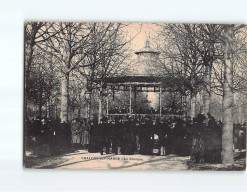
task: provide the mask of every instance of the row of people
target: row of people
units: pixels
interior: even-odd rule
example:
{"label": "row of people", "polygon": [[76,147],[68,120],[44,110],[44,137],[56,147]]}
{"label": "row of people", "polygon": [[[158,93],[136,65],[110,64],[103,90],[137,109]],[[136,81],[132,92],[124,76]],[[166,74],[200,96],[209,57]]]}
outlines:
{"label": "row of people", "polygon": [[[89,125],[85,119],[81,122],[77,120],[72,120],[71,124],[67,123],[62,123],[58,121],[47,121],[44,119],[40,120],[42,121],[36,120],[28,125],[29,135],[37,138],[37,144],[48,144],[55,152],[61,147],[66,146],[68,147],[70,142],[72,145],[72,149],[78,149],[82,146],[90,152],[98,152],[103,153],[103,149],[105,148],[108,154],[111,147],[114,153],[131,154],[138,151],[142,154],[150,154],[155,136],[159,137],[158,145],[165,147],[165,143],[170,137],[169,132],[169,128],[161,121],[152,122],[150,119],[140,120],[135,120],[129,119],[127,122],[120,119],[110,122],[106,118],[102,119],[100,124],[92,123]],[[167,125],[171,122],[167,121]]]}
{"label": "row of people", "polygon": [[[90,123],[85,119],[81,121],[73,119],[71,123],[62,123],[58,120],[37,120],[30,122],[27,128],[29,130],[28,135],[37,138],[37,144],[48,144],[51,148],[52,152],[56,153],[58,151],[62,148],[68,148],[72,146],[73,150],[81,148],[88,149],[89,152],[93,152],[108,153],[112,152],[116,154],[132,154],[136,153],[147,154],[153,154],[158,148],[158,153],[162,155],[171,153],[175,153],[179,155],[190,155],[192,149],[196,150],[201,147],[200,142],[198,138],[202,135],[202,132],[210,132],[211,135],[204,133],[203,136],[211,136],[218,137],[220,140],[221,135],[222,123],[217,121],[211,116],[209,116],[208,126],[205,125],[205,115],[203,118],[200,114],[194,121],[186,121],[176,118],[171,118],[167,120],[162,120],[158,119],[154,121],[149,118],[138,119],[130,118],[126,121],[123,121],[120,117],[110,122],[105,116],[99,124],[90,120]],[[197,152],[195,159],[200,158],[201,153]],[[234,129],[238,129],[235,124]],[[238,143],[235,147],[239,147]],[[246,146],[240,146],[243,148]],[[193,141],[194,139],[198,141]]]}
{"label": "row of people", "polygon": [[[138,152],[142,154],[152,154],[155,147],[164,151],[164,148],[172,148],[172,144],[169,144],[168,140],[179,139],[185,136],[186,132],[179,133],[176,131],[180,131],[180,128],[176,128],[176,129],[172,131],[173,127],[169,125],[168,121],[165,125],[163,121],[153,121],[149,119],[141,120],[143,121],[129,119],[128,121],[124,121],[118,118],[114,121],[108,122],[107,118],[103,118],[100,124],[91,124],[91,136],[89,152],[99,152],[103,154],[105,148],[106,155],[110,152],[110,148],[112,148],[112,152],[116,154],[126,154],[130,155]],[[176,133],[179,136],[175,136]],[[164,152],[161,154],[164,155]]]}
{"label": "row of people", "polygon": [[[166,154],[171,153],[175,153],[181,155],[189,155],[191,151],[192,145],[192,139],[201,133],[199,129],[203,129],[204,123],[198,122],[198,119],[194,120],[194,123],[190,122],[186,122],[180,119],[170,119],[165,121],[159,120],[153,121],[150,119],[138,120],[137,118],[136,120],[129,118],[129,120],[125,122],[117,117],[115,121],[107,121],[107,118],[104,118],[99,125],[95,124],[92,124],[91,129],[91,140],[90,145],[91,147],[89,151],[94,152],[99,152],[103,153],[103,149],[105,148],[107,154],[112,147],[113,152],[117,154],[119,153],[124,154],[132,154],[139,151],[142,154],[152,154],[153,150],[158,148],[161,155],[163,155],[166,150]],[[210,119],[208,128],[212,131],[216,132],[217,135],[220,135],[221,126]]]}
{"label": "row of people", "polygon": [[71,124],[62,122],[58,119],[54,120],[50,120],[45,118],[41,118],[41,119],[37,117],[35,120],[27,121],[26,120],[25,129],[25,134],[26,146],[25,144],[26,149],[31,149],[35,153],[39,153],[39,149],[40,151],[43,144],[44,145],[48,146],[49,150],[49,154],[54,155],[52,154],[57,154],[62,150],[68,151],[68,148],[72,147],[71,146],[71,136],[70,125]]}
{"label": "row of people", "polygon": [[90,140],[90,125],[88,123],[86,118],[85,117],[81,123],[78,119],[73,119],[71,123],[71,137],[72,149],[80,149],[81,147],[81,145],[84,149],[88,149],[89,144]]}
{"label": "row of people", "polygon": [[[160,109],[154,109],[153,107],[149,108],[148,107],[146,108],[141,107],[139,108],[132,108],[131,113],[140,114],[160,114]],[[181,109],[169,108],[163,108],[162,106],[161,110],[161,114],[164,115],[183,115],[184,113],[185,112]],[[120,108],[116,106],[114,108],[110,108],[109,110],[109,114],[126,114],[130,113],[130,109],[125,106],[121,108]]]}

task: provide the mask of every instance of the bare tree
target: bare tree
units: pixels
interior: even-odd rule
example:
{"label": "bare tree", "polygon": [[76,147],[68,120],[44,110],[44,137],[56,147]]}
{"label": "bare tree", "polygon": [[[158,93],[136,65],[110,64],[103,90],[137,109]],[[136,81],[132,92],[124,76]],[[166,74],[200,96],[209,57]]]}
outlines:
{"label": "bare tree", "polygon": [[[25,31],[24,35],[25,41],[25,67],[24,86],[25,90],[24,103],[24,108],[26,119],[28,116],[27,112],[28,108],[28,101],[34,98],[34,92],[39,93],[39,97],[42,97],[42,94],[46,91],[42,90],[47,88],[46,93],[48,93],[47,77],[45,82],[37,83],[37,78],[42,80],[41,77],[52,76],[53,72],[51,66],[54,68],[51,56],[47,56],[41,49],[40,51],[40,46],[45,42],[55,36],[60,31],[52,31],[52,23],[40,22],[26,22],[25,25]],[[41,106],[46,100],[45,98],[42,104],[39,100],[40,114],[41,116]],[[42,84],[46,83],[46,87],[42,89]],[[48,66],[50,67],[49,74],[47,70]],[[51,84],[50,87],[55,85]]]}
{"label": "bare tree", "polygon": [[[48,112],[50,109],[50,102],[55,98],[54,95],[58,89],[59,84],[55,71],[55,64],[52,63],[46,54],[39,52],[37,54],[37,48],[34,53],[32,65],[30,69],[29,86],[28,96],[27,97],[30,104],[30,106],[32,102],[34,105],[38,105],[39,109],[39,117],[42,117],[42,106],[46,105],[46,109]],[[48,113],[49,116],[49,111]]]}
{"label": "bare tree", "polygon": [[199,26],[195,24],[168,24],[164,25],[160,33],[160,38],[164,40],[160,45],[159,48],[162,51],[163,55],[161,59],[161,64],[164,70],[164,72],[172,77],[179,77],[183,82],[181,88],[183,92],[189,90],[191,99],[190,104],[190,114],[191,118],[195,117],[196,101],[196,96],[199,91],[202,90],[203,78],[203,74],[204,70],[203,61],[201,54],[201,52],[198,48],[202,47],[202,41],[195,35],[199,34],[200,30]]}
{"label": "bare tree", "polygon": [[225,164],[233,164],[234,160],[233,155],[233,106],[234,102],[233,95],[234,94],[233,89],[233,64],[234,64],[233,60],[234,60],[233,56],[236,51],[234,51],[234,47],[233,47],[236,36],[238,32],[241,28],[246,27],[243,25],[223,25],[224,29],[223,34],[222,32],[223,50],[224,73],[223,96],[223,121],[222,144],[222,162]]}
{"label": "bare tree", "polygon": [[60,117],[62,121],[67,122],[68,120],[68,111],[69,93],[68,88],[69,90],[69,80],[71,72],[75,70],[79,66],[83,66],[83,60],[87,54],[88,42],[87,42],[89,37],[90,31],[87,27],[85,23],[52,23],[52,31],[55,35],[41,44],[39,48],[47,53],[51,55],[56,59],[57,69],[60,78],[61,86],[61,106]]}
{"label": "bare tree", "polygon": [[121,73],[124,69],[124,62],[129,55],[127,48],[127,46],[130,41],[125,40],[125,37],[122,30],[127,24],[117,23],[90,23],[90,48],[87,56],[84,61],[85,67],[79,67],[79,71],[81,75],[87,79],[87,90],[90,91],[94,90],[98,90],[99,108],[98,112],[99,114],[98,120],[102,119],[103,93],[105,86],[105,78],[111,76]]}
{"label": "bare tree", "polygon": [[30,81],[29,83],[30,77],[30,71],[32,67],[34,50],[35,50],[35,45],[39,42],[44,40],[40,37],[47,35],[47,29],[50,27],[46,26],[46,23],[40,22],[28,22],[26,23],[25,24],[24,36],[25,42],[25,55],[24,59],[25,67],[24,72],[25,70],[24,83],[25,94],[24,101],[24,107],[25,117],[28,118],[27,107],[27,103],[30,90],[30,85],[29,87]]}

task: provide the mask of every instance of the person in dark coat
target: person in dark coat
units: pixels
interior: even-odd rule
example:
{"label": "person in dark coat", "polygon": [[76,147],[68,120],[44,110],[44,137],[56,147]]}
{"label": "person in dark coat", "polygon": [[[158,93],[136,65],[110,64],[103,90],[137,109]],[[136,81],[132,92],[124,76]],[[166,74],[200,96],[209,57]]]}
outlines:
{"label": "person in dark coat", "polygon": [[115,136],[116,142],[114,144],[114,149],[116,152],[116,154],[121,154],[123,146],[124,134],[124,124],[122,120],[118,119],[116,120],[115,131]]}
{"label": "person in dark coat", "polygon": [[101,153],[101,151],[103,143],[102,144],[103,140],[103,119],[100,119],[100,121],[98,125],[97,126],[97,132],[96,130],[97,134],[97,140],[99,152]]}
{"label": "person in dark coat", "polygon": [[[169,143],[168,138],[168,132],[170,127],[169,126],[167,121],[166,120],[161,120],[160,123],[161,127],[162,126],[161,130],[162,128],[162,137],[163,135],[164,137],[164,143],[163,141],[165,151],[164,155],[167,155],[168,153],[168,146],[169,148],[168,141]],[[161,136],[161,141],[162,139],[162,138]]]}
{"label": "person in dark coat", "polygon": [[187,153],[186,150],[187,150],[186,145],[186,131],[185,124],[182,119],[177,118],[176,121],[175,128],[174,126],[173,133],[174,137],[172,145],[173,145],[174,149],[174,153],[178,155],[183,156]]}
{"label": "person in dark coat", "polygon": [[45,118],[44,118],[40,120],[42,121],[41,122],[39,126],[37,137],[37,148],[34,149],[34,153],[35,155],[44,156],[50,156],[51,154],[51,147],[54,147],[51,144],[51,132],[50,128],[47,123]]}
{"label": "person in dark coat", "polygon": [[123,137],[122,150],[122,154],[131,155],[134,153],[135,147],[135,140],[133,127],[133,123],[130,117],[127,122],[124,124],[123,133]]}
{"label": "person in dark coat", "polygon": [[85,119],[84,117],[83,122],[81,125],[82,135],[81,139],[81,143],[83,147],[83,148],[88,149],[89,144],[90,140],[90,125],[88,123],[86,117]]}
{"label": "person in dark coat", "polygon": [[152,131],[151,133],[152,125],[152,121],[148,120],[150,119],[145,119],[145,121],[142,121],[140,129],[140,134],[141,146],[140,150],[141,154],[142,154],[146,155],[151,154],[151,139]]}
{"label": "person in dark coat", "polygon": [[56,120],[50,120],[50,125],[51,133],[50,133],[52,138],[51,139],[52,143],[50,144],[54,147],[52,147],[52,151],[54,154],[58,154],[60,149],[60,135],[59,122]]}
{"label": "person in dark coat", "polygon": [[165,134],[167,135],[166,139],[167,137],[166,141],[167,139],[166,144],[167,154],[170,154],[174,153],[174,134],[173,130],[175,126],[175,122],[174,124],[171,120],[167,120],[165,124],[165,128],[167,133]]}
{"label": "person in dark coat", "polygon": [[97,130],[97,124],[96,126],[92,120],[90,129],[90,141],[88,151],[89,152],[91,153],[98,152],[98,148],[97,137],[97,132],[98,128]]}
{"label": "person in dark coat", "polygon": [[32,125],[33,130],[32,131],[32,135],[35,136],[41,135],[40,134],[40,130],[41,122],[39,117],[37,117],[34,121]]}
{"label": "person in dark coat", "polygon": [[44,117],[42,120],[41,118],[40,131],[39,135],[40,137],[40,143],[42,144],[46,144],[50,145],[51,141],[50,142],[51,136],[51,132],[50,127],[47,123]]}
{"label": "person in dark coat", "polygon": [[138,154],[140,151],[140,139],[139,134],[140,128],[140,124],[139,120],[135,120],[133,123],[132,130],[133,134],[135,137],[135,150]]}
{"label": "person in dark coat", "polygon": [[166,141],[165,138],[166,140],[166,134],[165,127],[163,121],[160,121],[160,119],[157,119],[156,124],[157,131],[159,138],[160,154],[162,156],[166,155],[166,149],[165,145]]}
{"label": "person in dark coat", "polygon": [[116,120],[114,121],[112,121],[110,126],[111,136],[112,149],[112,153],[118,154],[117,153],[117,144],[116,133],[116,129],[117,123],[116,125]]}
{"label": "person in dark coat", "polygon": [[141,154],[145,154],[145,139],[146,125],[144,120],[142,120],[140,125],[138,134],[140,142],[140,152]]}
{"label": "person in dark coat", "polygon": [[135,128],[136,142],[137,152],[140,153],[141,143],[141,123],[139,119],[137,120],[136,120],[135,124]]}
{"label": "person in dark coat", "polygon": [[245,127],[240,127],[240,128],[237,134],[237,147],[236,147],[240,152],[245,149],[246,149],[246,137],[245,132],[246,132],[244,128]]}
{"label": "person in dark coat", "polygon": [[51,151],[52,154],[56,154],[57,153],[56,140],[56,134],[54,125],[54,121],[50,118],[51,119],[48,119],[47,123],[49,131],[49,143]]}
{"label": "person in dark coat", "polygon": [[100,151],[101,155],[103,155],[104,149],[105,147],[106,149],[106,154],[109,154],[110,144],[110,130],[109,126],[107,122],[108,121],[107,117],[104,117],[102,120],[102,124],[100,125],[101,131],[100,129],[101,133],[101,137],[102,141],[101,142],[101,146]]}
{"label": "person in dark coat", "polygon": [[79,122],[75,119],[73,119],[71,124],[71,128],[72,142],[72,149],[77,149],[77,151],[80,147],[81,139],[82,128],[81,130],[80,122]]}
{"label": "person in dark coat", "polygon": [[54,119],[52,123],[52,128],[54,133],[55,143],[55,152],[58,153],[60,152],[62,147],[63,147],[63,144],[65,144],[65,145],[67,144],[63,143],[61,126],[60,125],[61,120],[58,118],[59,119]]}
{"label": "person in dark coat", "polygon": [[158,125],[156,121],[153,121],[153,123],[150,129],[149,128],[150,136],[150,143],[148,147],[149,153],[151,153],[153,155],[160,155],[161,148],[160,147],[160,131]]}
{"label": "person in dark coat", "polygon": [[60,147],[61,149],[70,150],[71,148],[74,149],[70,146],[72,146],[72,137],[71,126],[70,124],[65,122],[58,119],[58,123],[60,121],[59,126],[59,132],[58,130],[59,136],[59,143],[61,143]]}
{"label": "person in dark coat", "polygon": [[129,153],[128,149],[129,151],[128,145],[129,139],[129,135],[128,137],[129,132],[128,132],[129,130],[126,125],[126,123],[124,123],[123,125],[122,123],[121,131],[122,129],[121,136],[121,143],[122,141],[121,146],[121,154],[127,155]]}
{"label": "person in dark coat", "polygon": [[194,120],[192,127],[191,125],[193,138],[192,145],[191,161],[194,163],[204,163],[204,151],[205,145],[204,147],[205,142],[203,138],[203,135],[206,130],[206,126],[204,122],[205,122],[206,118],[203,114],[198,114],[198,115]]}

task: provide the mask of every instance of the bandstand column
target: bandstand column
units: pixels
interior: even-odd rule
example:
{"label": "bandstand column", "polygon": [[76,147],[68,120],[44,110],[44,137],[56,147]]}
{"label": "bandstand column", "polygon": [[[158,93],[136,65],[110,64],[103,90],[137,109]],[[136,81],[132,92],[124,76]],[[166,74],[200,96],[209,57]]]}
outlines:
{"label": "bandstand column", "polygon": [[160,112],[162,111],[161,108],[161,99],[162,91],[162,87],[160,86],[159,99],[159,114],[161,118],[162,113]]}
{"label": "bandstand column", "polygon": [[102,95],[103,91],[103,89],[104,88],[100,87],[99,92],[99,109],[98,113],[99,111],[98,116],[98,122],[99,124],[102,118],[102,108],[103,94]]}
{"label": "bandstand column", "polygon": [[115,92],[113,88],[112,92],[113,96],[112,98],[113,102],[112,103],[114,108],[115,104]]}
{"label": "bandstand column", "polygon": [[[89,116],[89,101],[87,99],[86,110],[86,117],[88,120]],[[79,114],[78,117],[79,119]]]}
{"label": "bandstand column", "polygon": [[109,114],[109,97],[108,99],[109,90],[107,88],[107,97],[106,95],[107,103],[106,101],[107,105],[106,111],[107,115]]}
{"label": "bandstand column", "polygon": [[137,96],[136,92],[137,94],[136,87],[134,87],[134,113],[136,113],[136,108],[137,110],[136,105],[136,94]]}
{"label": "bandstand column", "polygon": [[129,104],[130,102],[129,109],[129,113],[131,116],[131,110],[132,104],[131,106],[132,102],[131,100],[132,98],[132,92],[131,83],[130,86],[130,90],[129,91],[130,93],[129,98],[130,98],[129,102],[130,100]]}

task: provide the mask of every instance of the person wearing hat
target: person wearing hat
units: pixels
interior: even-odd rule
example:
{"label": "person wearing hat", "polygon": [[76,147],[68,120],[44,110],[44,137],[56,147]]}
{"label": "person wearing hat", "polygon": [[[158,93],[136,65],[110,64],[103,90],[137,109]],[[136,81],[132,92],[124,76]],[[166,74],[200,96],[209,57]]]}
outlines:
{"label": "person wearing hat", "polygon": [[203,114],[198,114],[196,118],[194,118],[194,122],[191,128],[192,128],[192,133],[193,139],[192,144],[191,161],[194,163],[204,163],[204,145],[203,134],[206,130],[206,126],[204,122],[205,122],[206,118]]}
{"label": "person wearing hat", "polygon": [[71,134],[72,138],[71,136],[72,140],[71,139],[72,143],[72,148],[73,150],[78,149],[79,149],[81,140],[81,135],[82,129],[81,131],[80,123],[75,119],[73,119],[71,125]]}
{"label": "person wearing hat", "polygon": [[108,122],[107,124],[108,119],[107,117],[103,117],[102,120],[102,124],[99,125],[100,128],[99,128],[101,132],[101,142],[100,151],[101,155],[103,155],[104,149],[105,148],[106,148],[105,152],[107,153],[105,154],[109,154],[110,144],[111,146],[110,139],[110,130]]}
{"label": "person wearing hat", "polygon": [[89,135],[90,129],[90,125],[88,123],[86,117],[85,119],[84,117],[83,122],[81,126],[82,134],[81,143],[84,149],[88,149],[90,138],[90,133]]}

